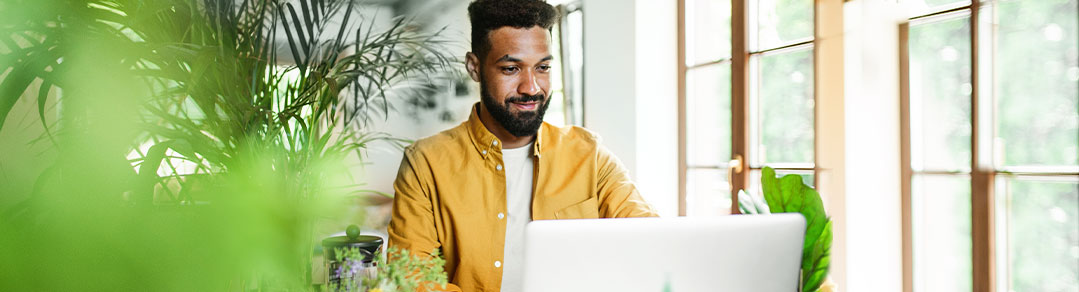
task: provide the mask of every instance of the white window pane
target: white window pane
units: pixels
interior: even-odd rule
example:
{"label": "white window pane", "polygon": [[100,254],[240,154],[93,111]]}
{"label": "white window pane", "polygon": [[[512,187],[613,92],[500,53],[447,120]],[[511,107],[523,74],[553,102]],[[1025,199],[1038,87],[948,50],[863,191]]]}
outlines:
{"label": "white window pane", "polygon": [[725,170],[717,169],[694,169],[692,168],[687,170],[687,197],[686,195],[687,216],[708,216],[729,215],[731,204],[731,194]]}
{"label": "white window pane", "polygon": [[1079,291],[1079,177],[1022,177],[1000,176],[997,180],[997,202],[996,223],[998,291],[1043,291],[1050,292]]}
{"label": "white window pane", "polygon": [[969,17],[964,16],[928,23],[912,25],[909,32],[910,95],[911,165],[915,171],[928,170],[969,170],[971,162],[971,105],[970,100],[972,91]]}
{"label": "white window pane", "polygon": [[996,115],[997,136],[995,153],[997,166],[1079,166],[1079,27],[1079,1],[1074,0],[1058,1],[1004,1],[996,4],[996,34],[994,59],[995,63]]}
{"label": "white window pane", "polygon": [[[553,41],[550,48],[553,59],[551,63],[552,67],[550,72],[550,104],[544,117],[545,122],[558,126],[566,126],[565,91],[562,72],[565,62],[561,53],[561,41]],[[560,26],[557,22],[551,31],[553,40],[561,40],[563,37],[559,34]]]}
{"label": "white window pane", "polygon": [[725,166],[730,159],[731,134],[730,85],[730,64],[716,64],[689,70],[687,74],[687,101],[686,105],[687,153],[687,163],[691,166]]}
{"label": "white window pane", "polygon": [[691,0],[686,2],[686,21],[687,65],[693,65],[706,63],[722,59],[729,59],[731,55],[731,4],[729,0]]}
{"label": "white window pane", "polygon": [[904,0],[900,3],[905,6],[908,16],[912,17],[924,15],[961,6],[969,5],[972,1],[968,0]]}
{"label": "white window pane", "polygon": [[751,129],[758,137],[750,142],[755,144],[752,165],[756,166],[772,163],[814,163],[814,124],[813,49],[803,49],[795,51],[759,56],[751,59],[755,64],[753,73],[755,85],[752,89],[754,122]]}
{"label": "white window pane", "polygon": [[753,14],[756,33],[751,36],[756,42],[751,41],[751,45],[755,45],[751,50],[758,51],[770,49],[797,42],[811,40],[814,32],[814,0],[757,0],[751,2],[752,8],[757,12]]}
{"label": "white window pane", "polygon": [[572,125],[583,126],[583,115],[584,111],[583,100],[583,78],[584,74],[583,69],[583,14],[582,10],[576,10],[568,13],[564,29],[566,34],[562,36],[565,47],[563,51],[567,54],[563,58],[562,64],[567,75],[565,79],[566,95],[567,123]]}
{"label": "white window pane", "polygon": [[972,290],[972,258],[970,180],[966,175],[914,175],[911,203],[912,201],[912,227],[914,292],[960,292]]}

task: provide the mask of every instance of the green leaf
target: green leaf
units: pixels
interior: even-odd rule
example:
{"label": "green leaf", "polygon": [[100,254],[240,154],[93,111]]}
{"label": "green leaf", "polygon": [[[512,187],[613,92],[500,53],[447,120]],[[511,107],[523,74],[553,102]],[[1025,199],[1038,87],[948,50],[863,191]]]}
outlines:
{"label": "green leaf", "polygon": [[770,210],[767,204],[763,202],[756,196],[750,195],[743,190],[739,190],[738,195],[738,202],[740,210],[743,214],[771,214]]}
{"label": "green leaf", "polygon": [[782,193],[780,192],[779,181],[776,177],[773,169],[769,167],[765,167],[762,171],[762,176],[761,181],[763,193],[767,204],[770,210],[773,210],[778,213],[780,212],[784,212],[785,209],[782,203],[786,200],[782,197]]}
{"label": "green leaf", "polygon": [[49,94],[53,85],[50,79],[43,79],[40,87],[39,87],[37,104],[38,106],[38,110],[39,120],[45,132],[44,134],[51,140],[55,146],[56,143],[53,138],[53,134],[48,124],[48,120],[45,113],[47,106]]}
{"label": "green leaf", "polygon": [[807,221],[802,258],[802,283],[803,291],[816,291],[820,286],[828,272],[832,236],[830,220],[826,214],[820,195],[811,187],[804,184],[800,176],[792,174],[777,178],[774,169],[766,166],[762,171],[761,184],[769,210],[774,213],[801,213]]}
{"label": "green leaf", "polygon": [[746,194],[744,190],[740,190],[737,192],[739,208],[742,214],[758,214],[757,210],[757,206],[755,206],[755,202]]}
{"label": "green leaf", "polygon": [[819,239],[812,245],[812,249],[808,258],[813,260],[810,264],[808,269],[803,268],[803,291],[817,291],[820,287],[827,275],[829,271],[830,249],[832,237],[831,226],[830,220],[826,225]]}
{"label": "green leaf", "polygon": [[139,183],[136,194],[136,202],[146,204],[153,203],[154,185],[158,183],[161,179],[156,173],[165,157],[166,152],[172,142],[168,142],[157,143],[149,148],[143,158],[143,161],[139,168],[138,174],[139,178]]}
{"label": "green leaf", "polygon": [[26,90],[28,90],[34,80],[40,75],[45,74],[44,69],[51,60],[49,60],[52,56],[46,55],[44,59],[38,54],[31,53],[24,57],[32,59],[30,61],[18,62],[8,74],[5,79],[0,80],[0,127],[1,129],[7,116],[18,100]]}

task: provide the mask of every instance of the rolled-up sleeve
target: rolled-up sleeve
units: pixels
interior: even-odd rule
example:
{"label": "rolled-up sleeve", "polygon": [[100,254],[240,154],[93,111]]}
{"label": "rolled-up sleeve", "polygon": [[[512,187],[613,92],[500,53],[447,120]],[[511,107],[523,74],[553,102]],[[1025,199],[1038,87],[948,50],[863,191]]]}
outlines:
{"label": "rolled-up sleeve", "polygon": [[[405,149],[403,158],[394,185],[394,198],[391,219],[388,229],[390,247],[407,250],[412,254],[417,254],[428,257],[432,257],[434,250],[441,247],[435,227],[433,206],[431,198],[431,173],[429,163],[416,153],[411,145]],[[462,291],[457,285],[447,284],[446,286],[438,287],[432,290],[422,285],[420,291]]]}
{"label": "rolled-up sleeve", "polygon": [[413,253],[420,253],[430,256],[434,250],[441,246],[438,239],[434,223],[433,207],[430,193],[431,187],[425,184],[431,180],[423,178],[430,175],[430,168],[422,158],[416,157],[412,147],[406,147],[404,154],[394,185],[394,195],[391,219],[388,229],[389,239],[389,246],[408,250]]}
{"label": "rolled-up sleeve", "polygon": [[597,152],[597,186],[599,202],[599,209],[602,217],[612,218],[623,217],[659,217],[658,212],[642,198],[634,183],[630,178],[628,172],[619,159],[603,146],[599,146]]}

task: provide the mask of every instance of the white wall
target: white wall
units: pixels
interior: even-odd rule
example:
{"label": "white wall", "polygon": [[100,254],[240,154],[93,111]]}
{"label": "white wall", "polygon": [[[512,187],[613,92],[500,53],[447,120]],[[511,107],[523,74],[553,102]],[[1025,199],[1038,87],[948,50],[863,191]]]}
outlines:
{"label": "white wall", "polygon": [[677,158],[677,1],[619,0],[583,0],[584,30],[585,126],[603,137],[603,144],[622,160],[635,180],[642,196],[665,216],[677,216],[678,165]]}
{"label": "white wall", "polygon": [[902,228],[901,207],[899,61],[898,24],[903,20],[900,7],[895,1],[871,0],[848,1],[844,6],[845,52],[845,173],[846,257],[846,283],[838,283],[842,291],[902,291]]}
{"label": "white wall", "polygon": [[636,35],[636,69],[635,76],[637,112],[636,117],[637,144],[636,163],[637,182],[642,195],[659,210],[663,216],[678,216],[678,167],[677,94],[678,90],[677,41],[677,1],[652,1],[642,0],[637,2]]}
{"label": "white wall", "polygon": [[636,159],[637,147],[636,129],[637,119],[637,108],[635,80],[636,62],[635,20],[635,0],[583,0],[582,5],[584,24],[584,90],[583,101],[585,106],[584,121],[585,126],[602,136],[604,145],[617,155],[629,170],[634,178],[638,178]]}

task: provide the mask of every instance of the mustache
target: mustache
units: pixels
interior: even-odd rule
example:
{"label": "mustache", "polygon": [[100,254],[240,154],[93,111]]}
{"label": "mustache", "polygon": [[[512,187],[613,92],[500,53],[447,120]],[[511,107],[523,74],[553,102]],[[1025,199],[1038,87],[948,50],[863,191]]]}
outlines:
{"label": "mustache", "polygon": [[519,96],[509,97],[504,100],[505,103],[518,102],[516,103],[533,102],[542,102],[544,98],[544,94],[540,93],[535,95],[525,95]]}

